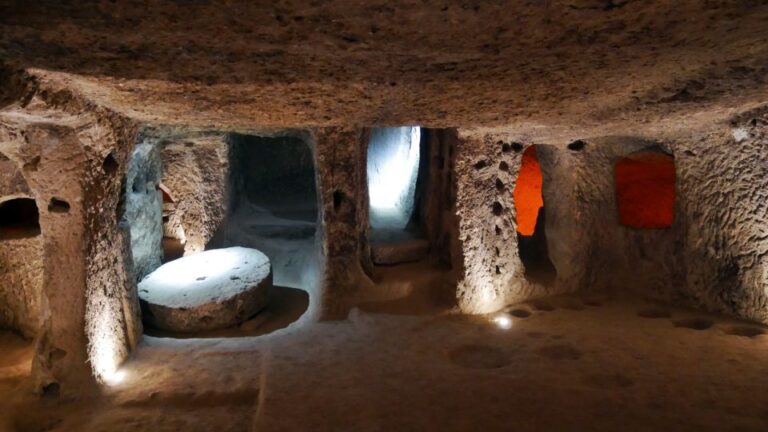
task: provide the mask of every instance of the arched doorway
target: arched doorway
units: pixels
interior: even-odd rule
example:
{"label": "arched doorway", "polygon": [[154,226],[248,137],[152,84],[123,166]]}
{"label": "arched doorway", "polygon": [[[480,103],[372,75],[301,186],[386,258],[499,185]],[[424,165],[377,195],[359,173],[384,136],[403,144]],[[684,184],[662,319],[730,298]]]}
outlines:
{"label": "arched doorway", "polygon": [[556,275],[556,270],[549,257],[546,233],[546,210],[542,190],[543,190],[544,180],[537,152],[537,146],[533,145],[526,148],[522,156],[522,160],[520,169],[513,194],[517,218],[517,234],[520,259],[524,265],[526,278],[533,282],[548,284],[552,282]]}

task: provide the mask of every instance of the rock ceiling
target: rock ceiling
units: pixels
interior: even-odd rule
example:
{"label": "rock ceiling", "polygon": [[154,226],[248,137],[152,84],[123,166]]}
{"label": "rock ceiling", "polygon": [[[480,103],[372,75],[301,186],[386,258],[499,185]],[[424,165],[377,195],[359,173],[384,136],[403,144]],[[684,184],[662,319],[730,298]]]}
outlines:
{"label": "rock ceiling", "polygon": [[51,85],[71,87],[88,99],[144,122],[222,129],[299,126],[419,124],[432,127],[501,128],[539,139],[568,140],[590,135],[627,134],[661,136],[728,120],[730,116],[768,102],[768,1],[681,0],[673,1],[604,0],[472,1],[397,0],[379,1],[327,0],[250,2],[246,1],[175,1],[152,3],[122,0],[117,2],[0,1],[0,59],[9,66],[24,68]]}

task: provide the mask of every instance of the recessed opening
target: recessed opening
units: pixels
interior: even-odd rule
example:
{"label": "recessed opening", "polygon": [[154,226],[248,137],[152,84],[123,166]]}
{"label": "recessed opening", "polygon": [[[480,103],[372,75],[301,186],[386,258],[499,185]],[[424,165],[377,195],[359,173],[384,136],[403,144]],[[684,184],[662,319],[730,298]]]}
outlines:
{"label": "recessed opening", "polygon": [[70,204],[64,200],[59,198],[53,197],[49,202],[48,211],[52,213],[68,213],[70,209]]}
{"label": "recessed opening", "polygon": [[34,237],[40,235],[39,212],[35,200],[31,198],[16,198],[0,202],[0,240],[5,239],[12,239]]}
{"label": "recessed opening", "polygon": [[[237,337],[259,336],[287,326],[301,317],[309,306],[308,284],[314,275],[314,249],[318,210],[314,160],[310,145],[300,137],[267,137],[233,134],[228,137],[228,176],[220,197],[225,214],[214,235],[202,252],[184,255],[184,247],[177,239],[163,238],[164,264],[141,280],[138,287],[146,333],[153,336],[180,338]],[[191,198],[158,181],[151,187],[164,213],[152,217],[160,223],[179,207],[183,210]],[[184,143],[182,151],[207,152],[207,146]],[[168,314],[163,308],[172,303],[181,313]],[[140,187],[132,194],[145,195],[145,188]],[[168,185],[179,180],[168,178]],[[139,181],[134,183],[144,184],[139,174]]]}
{"label": "recessed opening", "polygon": [[536,146],[530,146],[523,152],[521,165],[513,195],[517,218],[517,233],[520,258],[524,266],[526,277],[532,281],[545,284],[551,283],[556,275],[556,270],[549,257],[547,243],[545,218],[546,214],[542,191],[544,179],[542,173]]}
{"label": "recessed opening", "polygon": [[115,174],[119,168],[119,164],[116,159],[114,153],[109,153],[105,158],[102,164],[102,167],[105,173],[111,175]]}
{"label": "recessed opening", "polygon": [[417,194],[417,185],[422,169],[426,169],[427,160],[421,161],[421,150],[422,144],[420,127],[393,127],[372,129],[367,156],[367,180],[369,200],[370,235],[374,264],[396,264],[423,259],[429,249],[429,242],[425,239],[418,221],[418,214],[420,203]]}
{"label": "recessed opening", "polygon": [[[318,215],[318,203],[314,160],[310,145],[302,138],[290,136],[282,137],[262,137],[246,135],[233,135],[230,142],[230,204],[229,215],[207,248],[238,246],[258,249],[268,256],[271,261],[275,285],[294,288],[306,288],[304,277],[313,255]],[[344,197],[338,190],[333,196],[335,209],[343,205]]]}
{"label": "recessed opening", "polygon": [[586,145],[586,142],[582,140],[577,140],[572,142],[567,145],[567,148],[572,151],[580,151],[584,149]]}
{"label": "recessed opening", "polygon": [[414,211],[416,184],[418,173],[420,154],[420,127],[398,127],[394,128],[374,128],[368,148],[367,171],[371,224],[373,228],[398,229],[404,229],[411,222]]}
{"label": "recessed opening", "polygon": [[653,149],[634,153],[618,161],[615,167],[615,174],[616,194],[620,223],[625,226],[643,229],[654,229],[667,228],[672,225],[674,217],[675,187],[675,172],[674,157],[660,150]]}

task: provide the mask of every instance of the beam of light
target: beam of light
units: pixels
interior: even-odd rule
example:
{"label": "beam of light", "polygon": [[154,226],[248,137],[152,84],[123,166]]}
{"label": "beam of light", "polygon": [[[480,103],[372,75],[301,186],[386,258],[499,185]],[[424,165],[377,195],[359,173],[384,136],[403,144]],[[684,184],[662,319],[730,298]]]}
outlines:
{"label": "beam of light", "polygon": [[368,152],[367,172],[369,195],[369,202],[373,219],[386,220],[385,224],[394,227],[404,228],[409,221],[413,211],[415,188],[420,156],[420,139],[421,135],[419,127],[401,127],[374,129]]}
{"label": "beam of light", "polygon": [[115,386],[121,384],[125,379],[127,375],[125,371],[121,370],[115,370],[111,372],[104,375],[103,378],[106,384],[110,386]]}
{"label": "beam of light", "polygon": [[511,328],[513,324],[513,320],[508,314],[504,313],[500,313],[495,315],[492,319],[493,323],[500,329],[507,330]]}

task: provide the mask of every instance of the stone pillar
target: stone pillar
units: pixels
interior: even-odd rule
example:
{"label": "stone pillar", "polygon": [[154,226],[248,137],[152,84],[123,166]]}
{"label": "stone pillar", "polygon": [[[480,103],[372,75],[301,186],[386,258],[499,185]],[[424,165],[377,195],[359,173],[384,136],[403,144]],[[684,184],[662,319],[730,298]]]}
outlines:
{"label": "stone pillar", "polygon": [[[525,148],[532,144],[513,141],[512,134],[501,132],[480,132],[472,130],[459,130],[456,152],[456,179],[457,183],[456,212],[458,216],[458,237],[461,244],[461,264],[458,268],[458,280],[457,297],[459,308],[465,313],[487,313],[495,311],[508,304],[546,295],[557,291],[557,285],[546,286],[526,280],[524,266],[520,259],[517,233],[516,210],[513,195]],[[551,167],[551,152],[545,152],[542,167]],[[553,178],[544,173],[545,182]],[[547,228],[552,224],[548,219]],[[549,187],[545,184],[545,194]],[[548,244],[552,243],[548,235]]]}
{"label": "stone pillar", "polygon": [[362,283],[367,279],[361,267],[361,263],[367,242],[367,199],[365,169],[365,146],[360,144],[364,133],[359,129],[324,128],[313,130],[319,207],[319,284],[316,305],[311,307],[320,319],[344,319],[351,308],[351,301]]}
{"label": "stone pillar", "polygon": [[[118,226],[122,178],[127,165],[127,156],[135,140],[135,126],[114,113],[86,103],[64,90],[42,90],[33,85],[34,92],[22,103],[7,105],[0,110],[0,150],[20,166],[38,206],[43,243],[43,286],[41,304],[42,325],[37,341],[33,372],[38,389],[52,394],[81,395],[97,392],[99,381],[108,380],[139,340],[141,331],[127,230]],[[56,104],[49,102],[47,97],[56,97]]]}

